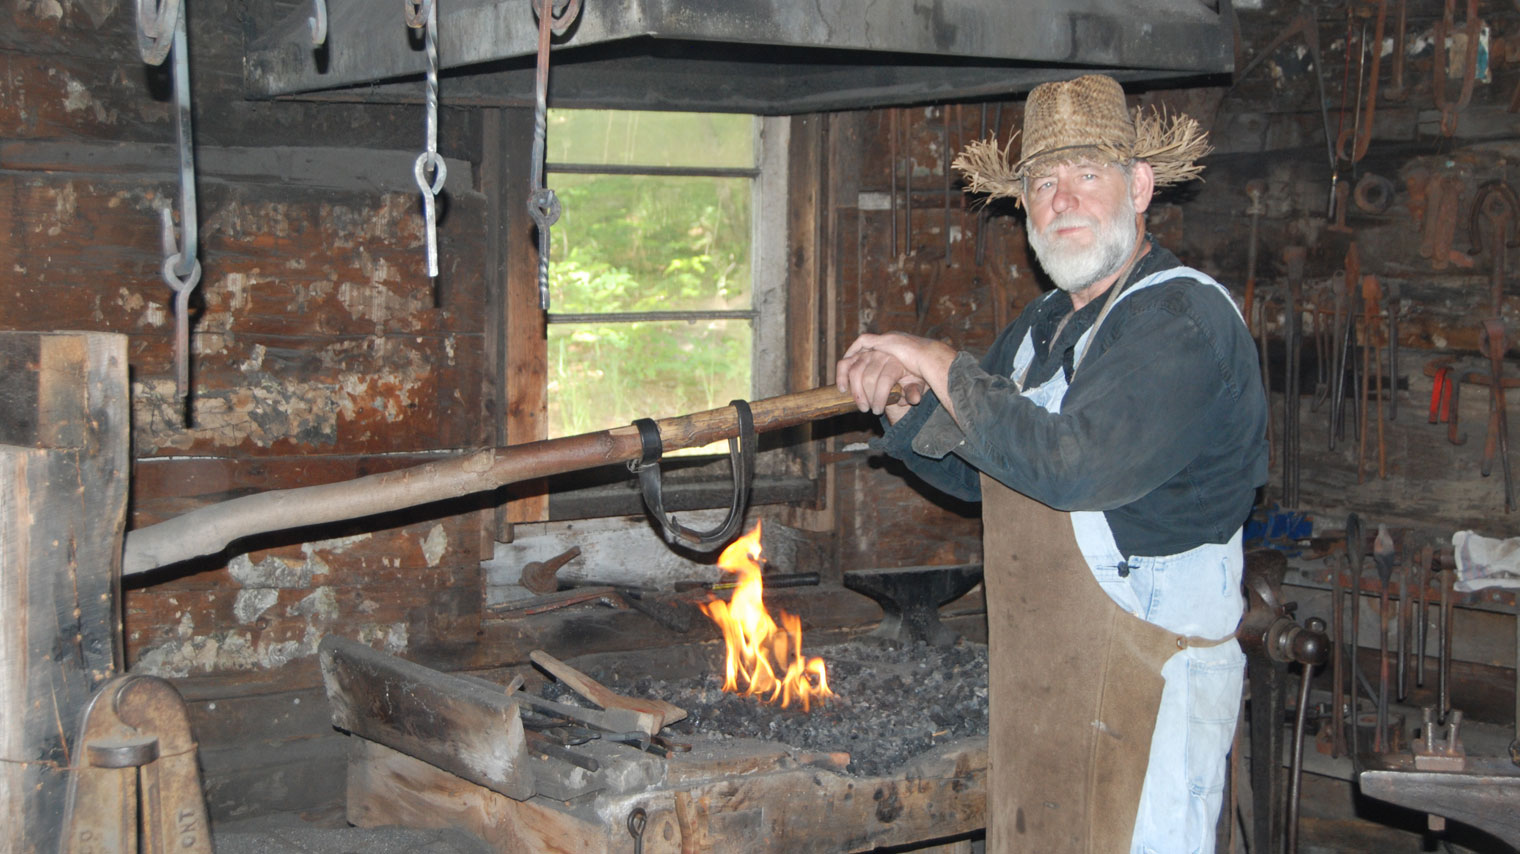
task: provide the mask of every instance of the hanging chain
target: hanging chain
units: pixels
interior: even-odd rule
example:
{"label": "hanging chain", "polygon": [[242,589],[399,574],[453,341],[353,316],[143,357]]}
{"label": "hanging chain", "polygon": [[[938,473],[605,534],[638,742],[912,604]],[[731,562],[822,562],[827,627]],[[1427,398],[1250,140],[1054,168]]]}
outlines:
{"label": "hanging chain", "polygon": [[550,300],[548,277],[551,243],[551,228],[560,216],[560,205],[554,190],[545,186],[544,170],[546,151],[547,97],[551,33],[562,35],[579,14],[581,0],[555,0],[551,7],[548,0],[530,0],[533,11],[539,20],[538,33],[535,95],[534,134],[531,154],[529,212],[536,226],[538,243],[538,284],[540,308],[545,311],[549,310]]}
{"label": "hanging chain", "polygon": [[438,75],[437,22],[437,0],[422,0],[421,4],[406,0],[406,19],[408,26],[423,29],[427,64],[426,79],[426,117],[425,150],[417,158],[414,165],[414,177],[422,194],[424,210],[427,254],[427,271],[430,278],[438,277],[438,263],[435,198],[443,188],[446,178],[446,166],[437,149]]}
{"label": "hanging chain", "polygon": [[174,292],[176,387],[177,408],[188,425],[189,363],[189,298],[202,277],[202,268],[197,256],[198,236],[186,22],[181,0],[138,0],[139,46],[144,61],[157,66],[171,55],[180,175],[180,233],[177,238],[172,212],[167,208],[161,209],[161,238],[164,260],[161,270],[163,279]]}

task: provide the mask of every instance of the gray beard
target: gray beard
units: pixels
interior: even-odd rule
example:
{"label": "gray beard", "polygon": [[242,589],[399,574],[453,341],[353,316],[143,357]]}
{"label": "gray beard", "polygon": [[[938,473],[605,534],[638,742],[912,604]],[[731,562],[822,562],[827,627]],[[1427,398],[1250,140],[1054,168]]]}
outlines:
{"label": "gray beard", "polygon": [[1040,264],[1055,285],[1068,293],[1080,293],[1106,277],[1117,273],[1133,251],[1139,236],[1134,224],[1136,212],[1132,201],[1126,192],[1120,207],[1109,221],[1101,222],[1091,217],[1075,214],[1057,216],[1046,228],[1046,233],[1074,225],[1093,227],[1096,238],[1092,246],[1084,249],[1060,246],[1059,241],[1037,230],[1030,219],[1026,219],[1026,232]]}

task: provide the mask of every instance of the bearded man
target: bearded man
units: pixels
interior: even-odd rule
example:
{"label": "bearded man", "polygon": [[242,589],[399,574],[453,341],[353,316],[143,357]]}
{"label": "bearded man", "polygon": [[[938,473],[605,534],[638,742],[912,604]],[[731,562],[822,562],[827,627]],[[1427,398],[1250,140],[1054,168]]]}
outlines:
{"label": "bearded man", "polygon": [[[1026,102],[1021,157],[1012,164],[994,141],[973,144],[956,160],[972,192],[1013,198],[1026,209],[1029,244],[1056,288],[1030,303],[981,360],[940,342],[896,333],[860,336],[837,365],[837,382],[862,408],[885,416],[885,434],[875,444],[945,493],[982,502],[991,666],[988,819],[988,851],[1211,852],[1241,692],[1244,657],[1232,636],[1243,613],[1241,527],[1266,476],[1266,408],[1254,346],[1230,294],[1209,276],[1184,266],[1145,231],[1144,216],[1155,187],[1195,178],[1208,143],[1191,118],[1130,114],[1117,81],[1093,75],[1035,87]],[[893,384],[902,385],[906,402],[887,404]]]}

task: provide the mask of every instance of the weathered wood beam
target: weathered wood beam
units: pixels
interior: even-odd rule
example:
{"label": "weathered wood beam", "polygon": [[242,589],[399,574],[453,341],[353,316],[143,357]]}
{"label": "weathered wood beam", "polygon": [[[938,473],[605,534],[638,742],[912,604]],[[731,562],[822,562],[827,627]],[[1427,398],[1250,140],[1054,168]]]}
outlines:
{"label": "weathered wood beam", "polygon": [[70,767],[83,763],[78,724],[94,691],[121,670],[114,564],[121,551],[129,472],[127,342],[125,336],[95,333],[0,333],[0,581],[0,760],[0,818],[5,851],[54,851],[59,847]]}
{"label": "weathered wood beam", "polygon": [[[638,459],[641,455],[638,430],[631,425],[598,432],[479,451],[446,460],[330,484],[271,491],[218,503],[126,534],[122,575],[138,574],[195,557],[216,553],[241,537],[359,518],[491,490],[524,480]],[[750,404],[756,432],[767,432],[856,411],[853,400],[830,386],[755,401]],[[665,452],[696,447],[738,435],[737,417],[731,406],[657,421]]]}

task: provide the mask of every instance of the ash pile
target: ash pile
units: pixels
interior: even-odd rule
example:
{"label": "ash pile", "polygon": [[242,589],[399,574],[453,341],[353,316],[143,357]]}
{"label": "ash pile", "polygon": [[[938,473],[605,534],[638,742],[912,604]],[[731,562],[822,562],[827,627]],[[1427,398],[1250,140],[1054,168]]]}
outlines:
{"label": "ash pile", "polygon": [[[667,727],[664,734],[675,740],[696,736],[712,739],[740,737],[778,742],[793,748],[817,752],[846,752],[852,757],[846,772],[863,777],[891,774],[922,753],[945,743],[988,733],[988,670],[986,645],[962,642],[944,650],[920,643],[896,646],[865,640],[803,650],[809,656],[821,656],[826,663],[829,686],[835,696],[814,702],[806,712],[795,703],[784,709],[756,698],[722,692],[721,664],[708,674],[678,679],[659,679],[614,671],[600,675],[618,693],[666,700],[687,710],[690,717]],[[561,702],[579,702],[561,689]]]}

